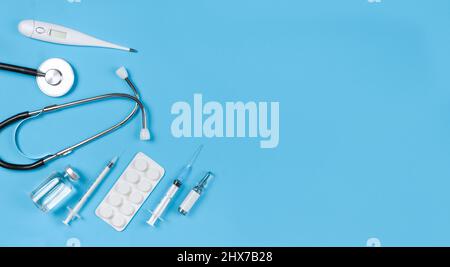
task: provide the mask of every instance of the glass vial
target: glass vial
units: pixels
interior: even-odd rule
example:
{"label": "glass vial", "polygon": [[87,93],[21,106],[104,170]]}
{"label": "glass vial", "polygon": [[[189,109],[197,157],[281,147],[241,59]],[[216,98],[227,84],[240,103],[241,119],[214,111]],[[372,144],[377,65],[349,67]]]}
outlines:
{"label": "glass vial", "polygon": [[31,194],[31,198],[35,205],[41,210],[45,212],[49,212],[67,199],[73,192],[74,188],[72,183],[79,180],[79,176],[69,165],[64,172],[57,172],[53,174],[48,178],[35,190]]}
{"label": "glass vial", "polygon": [[213,172],[208,172],[200,181],[190,192],[184,200],[180,206],[178,210],[183,215],[187,215],[192,208],[196,203],[200,197],[206,187],[208,183],[214,176]]}

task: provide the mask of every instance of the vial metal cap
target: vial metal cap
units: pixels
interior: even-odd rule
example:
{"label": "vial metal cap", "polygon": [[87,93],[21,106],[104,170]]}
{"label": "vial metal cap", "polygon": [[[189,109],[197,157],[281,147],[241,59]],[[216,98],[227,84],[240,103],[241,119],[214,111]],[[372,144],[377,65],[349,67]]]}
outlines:
{"label": "vial metal cap", "polygon": [[76,171],[70,166],[67,166],[65,170],[66,174],[70,177],[70,179],[74,181],[78,181],[80,177]]}

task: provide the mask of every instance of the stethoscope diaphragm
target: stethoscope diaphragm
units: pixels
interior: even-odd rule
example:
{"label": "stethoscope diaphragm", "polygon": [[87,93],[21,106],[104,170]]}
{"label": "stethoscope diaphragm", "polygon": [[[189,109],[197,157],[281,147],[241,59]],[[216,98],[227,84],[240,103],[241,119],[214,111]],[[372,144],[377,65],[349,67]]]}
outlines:
{"label": "stethoscope diaphragm", "polygon": [[45,61],[38,69],[42,75],[37,75],[36,79],[38,86],[43,93],[51,97],[60,97],[66,95],[71,89],[74,83],[75,79],[74,72],[70,64],[66,61],[62,59],[58,58],[53,58]]}

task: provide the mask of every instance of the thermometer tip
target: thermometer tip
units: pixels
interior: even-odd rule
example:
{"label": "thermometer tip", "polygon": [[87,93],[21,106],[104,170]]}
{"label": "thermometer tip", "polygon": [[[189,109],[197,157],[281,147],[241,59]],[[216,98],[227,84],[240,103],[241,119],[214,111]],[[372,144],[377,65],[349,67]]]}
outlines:
{"label": "thermometer tip", "polygon": [[138,50],[131,48],[130,47],[129,52],[134,53],[138,53]]}

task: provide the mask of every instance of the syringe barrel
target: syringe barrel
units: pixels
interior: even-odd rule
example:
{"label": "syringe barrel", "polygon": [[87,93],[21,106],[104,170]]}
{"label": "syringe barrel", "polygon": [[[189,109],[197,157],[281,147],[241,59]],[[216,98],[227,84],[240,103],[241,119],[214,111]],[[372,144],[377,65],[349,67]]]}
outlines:
{"label": "syringe barrel", "polygon": [[146,222],[153,227],[160,217],[161,217],[173,198],[176,194],[179,188],[179,185],[175,182],[174,182],[169,189],[166,194],[152,214],[151,218]]}

